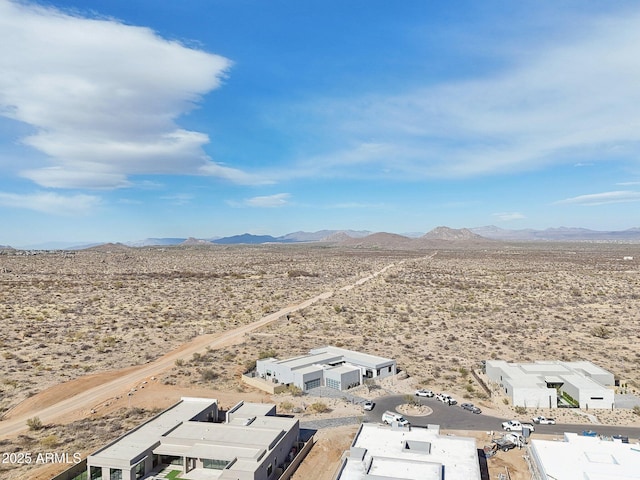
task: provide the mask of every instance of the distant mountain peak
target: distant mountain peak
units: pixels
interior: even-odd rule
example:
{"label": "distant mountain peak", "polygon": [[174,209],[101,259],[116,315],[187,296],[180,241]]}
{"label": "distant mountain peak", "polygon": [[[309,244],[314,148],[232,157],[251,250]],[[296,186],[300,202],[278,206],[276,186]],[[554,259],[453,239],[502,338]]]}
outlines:
{"label": "distant mountain peak", "polygon": [[466,228],[456,229],[444,226],[439,226],[426,233],[422,238],[432,240],[445,240],[449,241],[456,240],[483,240],[483,237]]}
{"label": "distant mountain peak", "polygon": [[203,239],[199,239],[192,237],[190,237],[180,244],[184,246],[197,245],[211,245],[212,242]]}

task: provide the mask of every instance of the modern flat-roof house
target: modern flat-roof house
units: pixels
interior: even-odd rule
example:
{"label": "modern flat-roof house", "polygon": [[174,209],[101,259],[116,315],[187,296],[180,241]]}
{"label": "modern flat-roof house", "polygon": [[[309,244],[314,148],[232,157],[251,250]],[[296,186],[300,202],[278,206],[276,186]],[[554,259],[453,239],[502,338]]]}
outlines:
{"label": "modern flat-roof house", "polygon": [[513,405],[518,406],[542,408],[556,408],[562,392],[567,394],[582,408],[612,408],[614,404],[614,391],[610,387],[614,385],[614,378],[613,374],[587,361],[568,362],[556,361],[539,361],[527,364],[509,363],[499,360],[488,360],[486,364],[486,373],[489,379],[498,384],[511,399]]}
{"label": "modern flat-roof house", "polygon": [[587,479],[600,480],[615,480],[636,479],[640,478],[640,454],[637,444],[623,443],[619,441],[603,440],[597,437],[580,436],[574,433],[564,433],[564,441],[532,439],[530,446],[531,457],[539,474],[539,478],[561,480]]}
{"label": "modern flat-roof house", "polygon": [[294,385],[305,391],[316,387],[325,386],[340,390],[345,390],[361,384],[365,378],[383,378],[397,373],[395,360],[353,351],[331,346],[321,348],[310,350],[309,354],[284,360],[273,358],[261,359],[256,362],[256,369],[258,376],[271,382],[288,385]]}
{"label": "modern flat-roof house", "polygon": [[224,422],[218,422],[219,411],[216,400],[201,398],[183,398],[180,402],[91,455],[87,459],[88,480],[137,480],[154,478],[157,473],[167,467],[180,471],[179,478],[205,480],[266,480],[279,478],[280,469],[292,459],[299,436],[299,425],[296,419],[275,416],[275,405],[269,404],[240,403],[227,412]]}
{"label": "modern flat-roof house", "polygon": [[364,480],[368,479],[391,480],[480,480],[481,476],[475,439],[439,434],[439,427],[430,425],[428,429],[422,428],[399,428],[363,423],[356,435],[347,456],[342,464],[336,480]]}

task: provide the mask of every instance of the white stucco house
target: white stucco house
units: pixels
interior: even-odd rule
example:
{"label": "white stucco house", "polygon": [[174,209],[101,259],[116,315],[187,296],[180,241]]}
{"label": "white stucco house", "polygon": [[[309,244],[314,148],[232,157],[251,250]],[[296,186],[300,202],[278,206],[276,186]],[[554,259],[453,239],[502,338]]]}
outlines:
{"label": "white stucco house", "polygon": [[305,391],[317,387],[324,386],[340,390],[344,390],[360,385],[366,378],[383,378],[397,373],[396,361],[391,359],[331,346],[313,349],[306,355],[283,360],[272,358],[257,360],[256,365],[256,372],[259,377],[270,382],[287,385],[294,385]]}
{"label": "white stucco house", "polygon": [[614,375],[592,363],[587,361],[568,362],[558,361],[539,361],[527,364],[511,363],[500,360],[487,360],[486,365],[486,374],[489,380],[497,384],[511,400],[512,404],[516,406],[543,408],[557,408],[559,400],[563,392],[569,396],[582,408],[606,408],[611,409],[614,405]]}
{"label": "white stucco house", "polygon": [[603,480],[628,480],[640,478],[640,453],[638,449],[638,445],[603,439],[596,437],[581,436],[574,433],[565,433],[563,441],[532,439],[529,449],[537,474],[536,478],[562,480],[586,479]]}
{"label": "white stucco house", "polygon": [[339,480],[444,480],[480,480],[481,476],[475,439],[448,435],[440,435],[438,425],[431,425],[427,428],[395,428],[376,424],[362,423],[335,478]]}

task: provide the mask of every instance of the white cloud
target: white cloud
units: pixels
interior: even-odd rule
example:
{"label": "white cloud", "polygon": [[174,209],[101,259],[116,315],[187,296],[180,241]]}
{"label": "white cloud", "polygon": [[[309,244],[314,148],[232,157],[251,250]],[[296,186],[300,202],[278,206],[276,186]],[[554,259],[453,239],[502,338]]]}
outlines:
{"label": "white cloud", "polygon": [[594,194],[588,194],[574,197],[555,202],[557,204],[572,204],[586,206],[594,206],[617,203],[640,202],[640,192],[636,191],[613,191]]}
{"label": "white cloud", "polygon": [[51,214],[67,216],[83,215],[88,213],[101,202],[99,198],[95,196],[81,194],[73,195],[62,195],[52,192],[40,192],[32,194],[19,194],[0,192],[0,205],[15,208],[21,208]]}
{"label": "white cloud", "polygon": [[491,215],[495,217],[499,220],[506,222],[511,221],[518,220],[526,218],[522,213],[516,212],[503,212],[499,213],[495,213]]}
{"label": "white cloud", "polygon": [[242,172],[220,167],[207,156],[202,147],[210,141],[207,134],[180,129],[175,120],[194,108],[203,96],[220,85],[231,65],[228,59],[163,39],[149,29],[125,25],[114,20],[83,18],[48,8],[5,0],[0,0],[0,114],[31,126],[34,132],[22,142],[46,155],[48,163],[22,171],[24,176],[43,186],[59,188],[113,188],[129,186],[128,176],[138,174],[202,174],[219,176],[232,181],[241,180]]}
{"label": "white cloud", "polygon": [[[617,17],[610,16],[575,22],[563,35],[564,43],[541,42],[518,51],[505,68],[475,79],[413,89],[403,94],[389,95],[368,95],[332,102],[325,99],[311,108],[329,126],[337,125],[337,130],[329,131],[338,147],[300,165],[299,171],[289,174],[310,175],[347,176],[355,172],[354,165],[369,167],[364,176],[413,178],[462,177],[529,170],[553,164],[588,165],[594,162],[623,159],[637,161],[640,142],[640,87],[640,57],[636,51],[640,41],[640,13],[625,12]],[[349,144],[340,141],[348,138]]]}
{"label": "white cloud", "polygon": [[244,185],[266,185],[276,183],[271,178],[258,174],[253,174],[245,172],[241,170],[225,166],[211,162],[210,162],[203,166],[198,170],[203,174],[217,177],[232,181],[234,183]]}
{"label": "white cloud", "polygon": [[268,196],[258,196],[247,199],[244,200],[243,205],[251,207],[268,208],[281,207],[287,205],[290,197],[290,193],[280,193],[272,195]]}
{"label": "white cloud", "polygon": [[190,194],[175,194],[177,195],[165,196],[159,197],[163,200],[165,200],[174,205],[182,206],[188,204],[193,200],[194,196]]}

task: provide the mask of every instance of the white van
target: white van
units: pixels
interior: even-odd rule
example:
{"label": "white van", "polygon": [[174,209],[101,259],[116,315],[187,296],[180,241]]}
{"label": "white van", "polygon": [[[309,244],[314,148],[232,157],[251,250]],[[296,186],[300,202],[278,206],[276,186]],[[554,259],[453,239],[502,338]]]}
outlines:
{"label": "white van", "polygon": [[382,416],[382,422],[386,424],[390,424],[394,422],[398,423],[399,425],[404,426],[408,425],[409,423],[401,414],[389,411],[385,411]]}

